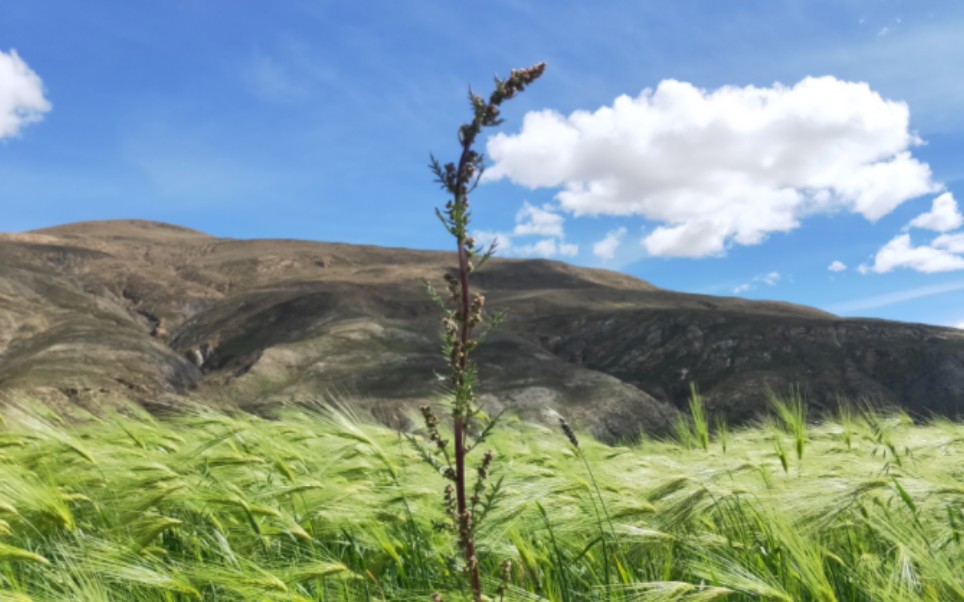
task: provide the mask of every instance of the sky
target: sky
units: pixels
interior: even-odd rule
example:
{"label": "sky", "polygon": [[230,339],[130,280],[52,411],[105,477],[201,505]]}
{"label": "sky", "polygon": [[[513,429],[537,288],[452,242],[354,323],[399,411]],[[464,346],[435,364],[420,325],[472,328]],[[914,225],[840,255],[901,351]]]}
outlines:
{"label": "sky", "polygon": [[427,168],[430,152],[443,161],[456,159],[458,125],[469,118],[467,91],[488,95],[495,77],[545,60],[546,75],[503,108],[504,124],[481,138],[488,165],[483,185],[472,196],[474,235],[498,243],[502,257],[542,257],[625,272],[670,290],[805,304],[838,314],[964,327],[964,76],[964,4],[958,0],[823,0],[536,1],[240,0],[40,0],[0,3],[0,232],[19,232],[75,221],[136,218],[169,222],[224,237],[301,239],[445,250],[453,245],[433,214],[446,201]]}

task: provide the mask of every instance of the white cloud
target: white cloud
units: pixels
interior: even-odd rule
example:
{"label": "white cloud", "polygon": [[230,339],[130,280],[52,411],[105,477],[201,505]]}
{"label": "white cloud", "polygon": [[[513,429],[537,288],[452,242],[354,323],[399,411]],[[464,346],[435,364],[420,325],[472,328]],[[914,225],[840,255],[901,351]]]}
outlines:
{"label": "white cloud", "polygon": [[558,247],[559,249],[559,255],[567,257],[573,257],[577,256],[579,252],[579,248],[578,244],[570,243],[564,243],[560,242]]}
{"label": "white cloud", "polygon": [[[498,255],[517,257],[573,257],[578,255],[579,245],[565,242],[564,218],[553,210],[552,205],[544,205],[540,208],[524,202],[516,217],[516,225],[511,233],[494,231],[474,231],[473,235],[479,247],[486,247],[495,241]],[[518,244],[517,238],[538,236],[543,238],[532,243]]]}
{"label": "white cloud", "polygon": [[503,255],[512,248],[512,239],[510,235],[504,233],[492,231],[480,230],[478,231],[473,231],[472,235],[476,242],[477,247],[481,249],[488,249],[494,242],[497,255]]}
{"label": "white cloud", "polygon": [[829,265],[827,269],[832,272],[841,272],[846,270],[847,268],[846,264],[838,260],[835,260]]}
{"label": "white cloud", "polygon": [[958,228],[964,223],[964,219],[951,192],[947,192],[934,199],[931,210],[914,218],[907,226],[911,227],[932,230],[940,232],[947,232]]}
{"label": "white cloud", "polygon": [[770,272],[770,273],[756,277],[755,280],[762,282],[768,286],[774,286],[778,283],[782,276],[777,272]]}
{"label": "white cloud", "polygon": [[925,245],[914,246],[909,234],[905,233],[894,237],[877,252],[871,265],[861,265],[858,269],[862,274],[871,271],[878,273],[886,273],[898,268],[905,268],[924,273],[934,273],[964,270],[964,232],[945,233],[949,230],[960,226],[964,220],[951,193],[945,193],[934,199],[931,211],[920,215],[909,223],[907,227],[915,227],[935,230],[942,233]]}
{"label": "white cloud", "polygon": [[564,218],[557,213],[553,212],[551,205],[545,205],[541,208],[531,205],[526,201],[516,215],[516,225],[513,232],[515,236],[534,235],[560,238],[564,237],[563,228]]}
{"label": "white cloud", "polygon": [[593,252],[596,257],[605,261],[614,259],[616,251],[627,232],[626,227],[621,227],[607,233],[604,238],[600,240],[593,245]]}
{"label": "white cloud", "polygon": [[877,273],[885,273],[897,268],[907,268],[926,273],[952,271],[964,269],[964,258],[946,250],[932,246],[913,246],[909,234],[902,234],[894,238],[878,251],[870,269]]}
{"label": "white cloud", "polygon": [[734,288],[733,292],[736,294],[747,292],[755,288],[759,284],[763,284],[767,286],[776,286],[781,279],[781,275],[778,272],[774,271],[765,274],[761,274],[753,277],[749,283],[741,284]]}
{"label": "white cloud", "polygon": [[531,244],[514,246],[511,249],[511,254],[520,257],[554,257],[556,256],[571,257],[578,255],[578,245],[559,242],[552,238],[543,239]]}
{"label": "white cloud", "polygon": [[18,135],[21,127],[27,124],[41,120],[44,113],[52,109],[49,101],[45,98],[41,79],[19,56],[15,49],[7,53],[0,51],[0,139]]}
{"label": "white cloud", "polygon": [[905,103],[884,100],[866,84],[821,77],[804,79],[792,87],[724,87],[714,91],[701,90],[688,83],[668,80],[634,98],[624,95],[594,112],[576,111],[567,117],[550,110],[527,113],[520,134],[498,134],[488,141],[487,152],[493,163],[486,176],[488,180],[508,179],[531,188],[562,188],[556,197],[562,210],[577,215],[636,215],[659,223],[641,242],[651,255],[699,257],[724,253],[728,245],[759,245],[770,233],[794,230],[807,215],[845,210],[875,221],[906,201],[941,188],[932,181],[930,168],[912,157],[908,149],[921,142],[908,130],[909,112]]}
{"label": "white cloud", "polygon": [[931,246],[951,253],[964,254],[964,233],[955,233],[951,234],[944,234],[939,236],[932,241]]}
{"label": "white cloud", "polygon": [[954,328],[960,329],[964,329],[964,321],[963,321],[956,323],[954,326]]}

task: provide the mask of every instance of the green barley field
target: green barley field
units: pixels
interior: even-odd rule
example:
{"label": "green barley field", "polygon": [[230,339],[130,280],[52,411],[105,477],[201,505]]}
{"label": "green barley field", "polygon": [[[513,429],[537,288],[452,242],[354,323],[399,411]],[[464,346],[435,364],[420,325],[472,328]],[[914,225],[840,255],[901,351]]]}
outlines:
{"label": "green barley field", "polygon": [[[560,430],[505,420],[485,445],[495,451],[489,493],[499,482],[498,494],[485,508],[477,536],[486,591],[491,600],[605,600],[964,601],[964,424],[938,420],[916,425],[903,415],[846,411],[823,422],[808,424],[798,403],[790,400],[775,404],[771,418],[751,428],[708,431],[703,418],[680,424],[673,441],[646,440],[628,447],[607,447],[581,435],[577,449]],[[455,535],[444,529],[443,481],[403,434],[331,410],[291,409],[272,419],[202,410],[161,420],[144,415],[103,417],[68,426],[51,414],[6,409],[0,433],[0,601],[210,601],[431,600],[435,591],[447,602],[465,599]],[[469,456],[475,466],[482,451]]]}

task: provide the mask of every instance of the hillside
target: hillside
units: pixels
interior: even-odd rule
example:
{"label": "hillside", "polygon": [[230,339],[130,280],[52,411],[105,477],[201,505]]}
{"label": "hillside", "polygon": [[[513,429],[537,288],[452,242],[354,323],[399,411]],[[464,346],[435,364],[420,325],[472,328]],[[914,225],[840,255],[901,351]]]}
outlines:
{"label": "hillside", "polygon": [[[267,408],[280,403],[341,399],[389,424],[405,424],[407,407],[439,397],[438,311],[424,290],[423,280],[438,282],[453,260],[447,253],[287,240],[232,240],[166,224],[136,221],[109,221],[72,224],[25,233],[0,235],[0,398],[10,401],[28,396],[65,409],[135,401],[158,410],[192,397],[216,405]],[[630,438],[642,431],[663,432],[685,401],[689,380],[697,382],[711,411],[739,422],[765,407],[768,390],[782,392],[799,383],[815,409],[830,408],[841,397],[901,405],[913,413],[964,414],[964,334],[959,330],[875,320],[843,319],[808,307],[670,292],[626,275],[549,261],[496,259],[476,275],[491,308],[506,309],[509,318],[480,349],[481,399],[491,411],[507,407],[527,418],[538,418],[551,406],[607,441]]]}

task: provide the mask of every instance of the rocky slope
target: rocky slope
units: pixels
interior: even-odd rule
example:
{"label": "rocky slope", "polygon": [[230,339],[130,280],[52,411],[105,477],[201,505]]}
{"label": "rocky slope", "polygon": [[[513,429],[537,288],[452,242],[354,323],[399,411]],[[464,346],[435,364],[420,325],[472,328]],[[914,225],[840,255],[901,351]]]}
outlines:
{"label": "rocky slope", "polygon": [[[283,403],[341,400],[390,423],[405,424],[412,405],[445,398],[436,373],[445,369],[438,352],[438,310],[425,293],[423,280],[439,281],[453,259],[444,253],[298,241],[221,239],[171,225],[134,221],[78,223],[26,233],[0,235],[0,398],[10,401],[35,398],[61,408],[96,407],[132,400],[156,409],[190,399],[253,408]],[[918,414],[964,415],[964,334],[958,330],[873,320],[842,319],[815,309],[784,304],[674,293],[622,274],[539,260],[494,260],[476,275],[490,307],[508,310],[509,319],[479,350],[482,401],[493,411],[506,406],[526,418],[539,418],[551,407],[606,440],[664,431],[685,402],[689,381],[698,383],[712,411],[736,421],[748,418],[765,409],[768,391],[784,392],[798,384],[817,409],[831,408],[841,397],[900,405]]]}

